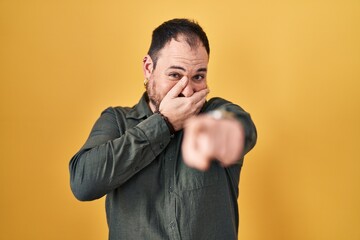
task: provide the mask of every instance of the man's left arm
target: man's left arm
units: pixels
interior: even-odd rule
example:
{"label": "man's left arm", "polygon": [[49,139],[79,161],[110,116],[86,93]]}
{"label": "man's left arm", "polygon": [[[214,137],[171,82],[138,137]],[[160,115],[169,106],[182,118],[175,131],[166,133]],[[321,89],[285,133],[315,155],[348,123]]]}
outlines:
{"label": "man's left arm", "polygon": [[248,152],[254,147],[257,139],[257,134],[255,126],[249,114],[237,105],[227,102],[211,111],[192,118],[187,121],[184,128],[184,136],[182,148],[183,158],[185,162],[191,167],[201,170],[205,170],[209,168],[211,161],[218,160],[222,166],[226,167],[238,163],[244,156]]}

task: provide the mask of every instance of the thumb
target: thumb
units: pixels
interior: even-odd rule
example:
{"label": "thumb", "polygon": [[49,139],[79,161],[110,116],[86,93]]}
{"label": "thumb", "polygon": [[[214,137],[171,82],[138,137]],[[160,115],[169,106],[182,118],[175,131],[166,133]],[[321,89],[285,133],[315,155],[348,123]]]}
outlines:
{"label": "thumb", "polygon": [[186,86],[188,83],[188,78],[184,76],[174,85],[166,95],[166,97],[175,98],[179,96],[179,95]]}

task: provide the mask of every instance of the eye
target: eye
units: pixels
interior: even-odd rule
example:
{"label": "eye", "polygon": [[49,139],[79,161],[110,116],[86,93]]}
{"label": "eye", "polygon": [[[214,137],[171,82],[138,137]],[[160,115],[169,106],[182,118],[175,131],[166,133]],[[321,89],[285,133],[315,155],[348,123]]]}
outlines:
{"label": "eye", "polygon": [[205,77],[205,75],[199,74],[197,76],[196,74],[193,78],[194,81],[198,81],[198,82],[202,81]]}
{"label": "eye", "polygon": [[182,76],[180,75],[182,74],[177,73],[173,72],[175,73],[171,73],[167,76],[169,76],[170,80],[180,80]]}

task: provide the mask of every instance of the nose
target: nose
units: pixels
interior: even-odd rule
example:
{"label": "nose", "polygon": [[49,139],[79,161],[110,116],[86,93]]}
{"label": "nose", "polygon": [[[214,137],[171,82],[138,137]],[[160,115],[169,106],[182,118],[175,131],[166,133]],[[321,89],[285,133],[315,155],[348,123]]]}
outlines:
{"label": "nose", "polygon": [[194,92],[194,87],[193,89],[192,82],[190,81],[188,81],[187,85],[185,87],[182,91],[180,95],[183,95],[185,97],[190,97],[192,96]]}

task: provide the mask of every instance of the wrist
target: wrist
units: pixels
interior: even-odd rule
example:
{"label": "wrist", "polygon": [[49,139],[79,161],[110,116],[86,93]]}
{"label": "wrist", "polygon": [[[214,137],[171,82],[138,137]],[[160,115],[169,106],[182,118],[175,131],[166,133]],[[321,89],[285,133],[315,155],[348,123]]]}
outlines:
{"label": "wrist", "polygon": [[175,128],[173,126],[166,116],[164,115],[158,110],[158,111],[155,112],[155,113],[160,115],[165,122],[169,130],[171,137],[173,137],[176,132]]}

